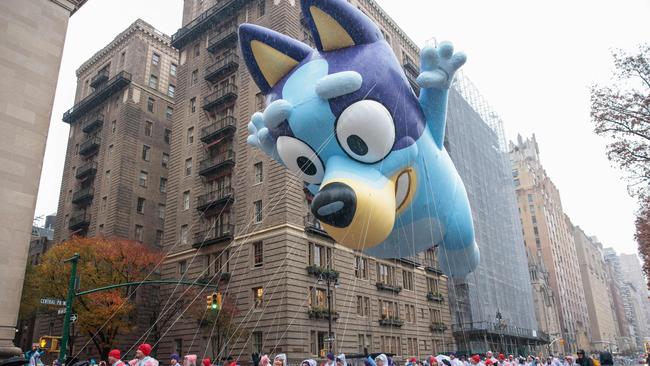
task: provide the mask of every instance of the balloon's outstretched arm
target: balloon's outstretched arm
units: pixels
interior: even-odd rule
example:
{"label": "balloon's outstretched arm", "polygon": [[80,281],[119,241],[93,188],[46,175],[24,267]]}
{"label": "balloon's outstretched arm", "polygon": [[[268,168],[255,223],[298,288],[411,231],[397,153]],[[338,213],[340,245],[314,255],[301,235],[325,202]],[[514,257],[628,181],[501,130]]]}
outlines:
{"label": "balloon's outstretched arm", "polygon": [[448,42],[442,42],[437,48],[429,47],[425,47],[421,52],[421,67],[420,74],[417,79],[417,83],[421,87],[421,91],[419,101],[426,119],[427,123],[438,148],[442,148],[444,140],[448,94],[455,72],[466,62],[466,56],[463,52],[454,53],[452,44]]}

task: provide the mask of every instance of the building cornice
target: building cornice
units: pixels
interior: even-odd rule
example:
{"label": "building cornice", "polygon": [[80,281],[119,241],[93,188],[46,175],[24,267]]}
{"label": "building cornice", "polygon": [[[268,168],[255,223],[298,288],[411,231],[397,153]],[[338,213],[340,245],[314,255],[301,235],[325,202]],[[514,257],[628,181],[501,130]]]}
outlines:
{"label": "building cornice", "polygon": [[414,41],[403,31],[391,17],[387,14],[375,0],[366,0],[368,4],[370,4],[374,10],[378,12],[378,13],[383,19],[385,21],[402,37],[407,44],[415,50],[419,51],[420,49]]}
{"label": "building cornice", "polygon": [[122,46],[129,39],[135,34],[139,32],[160,45],[167,48],[172,49],[170,44],[171,40],[171,37],[159,31],[151,25],[141,19],[138,19],[125,30],[118,35],[113,41],[96,53],[76,70],[76,76],[78,77],[98,62],[107,55],[111,54],[115,50]]}
{"label": "building cornice", "polygon": [[70,12],[70,16],[71,16],[84,5],[87,1],[88,0],[51,0],[49,1],[61,7]]}

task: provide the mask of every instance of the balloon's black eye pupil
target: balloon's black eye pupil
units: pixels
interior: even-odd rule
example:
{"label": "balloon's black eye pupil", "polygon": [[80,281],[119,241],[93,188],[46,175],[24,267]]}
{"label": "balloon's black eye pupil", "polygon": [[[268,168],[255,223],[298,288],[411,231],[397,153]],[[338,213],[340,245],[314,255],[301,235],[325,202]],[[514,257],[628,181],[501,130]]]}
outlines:
{"label": "balloon's black eye pupil", "polygon": [[351,151],[355,154],[359,156],[363,156],[367,154],[368,150],[368,146],[367,145],[363,140],[362,138],[357,135],[350,135],[347,139],[347,143]]}
{"label": "balloon's black eye pupil", "polygon": [[302,171],[305,174],[311,176],[315,175],[317,173],[317,169],[316,167],[310,159],[304,156],[301,156],[297,158],[297,162],[298,166]]}

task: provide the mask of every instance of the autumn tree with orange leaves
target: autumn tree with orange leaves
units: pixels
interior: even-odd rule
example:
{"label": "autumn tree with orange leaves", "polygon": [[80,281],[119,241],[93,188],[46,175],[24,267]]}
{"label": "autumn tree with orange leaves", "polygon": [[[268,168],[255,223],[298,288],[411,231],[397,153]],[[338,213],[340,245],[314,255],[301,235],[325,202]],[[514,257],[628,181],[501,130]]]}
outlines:
{"label": "autumn tree with orange leaves", "polygon": [[[22,305],[28,310],[35,309],[39,299],[44,297],[66,299],[70,267],[62,260],[72,257],[74,253],[79,253],[78,275],[80,280],[80,291],[129,282],[144,281],[162,259],[162,253],[154,250],[138,242],[120,239],[96,238],[84,238],[76,237],[51,248],[43,257],[42,263],[32,268],[24,285]],[[115,346],[116,337],[129,331],[134,326],[127,321],[135,308],[132,289],[124,288],[98,292],[76,298],[73,307],[73,312],[79,316],[75,324],[79,331],[91,338],[98,353],[105,359],[110,349]]]}
{"label": "autumn tree with orange leaves", "polygon": [[611,85],[593,86],[591,93],[591,114],[596,133],[608,139],[607,154],[609,160],[622,169],[627,175],[630,193],[639,199],[640,206],[636,221],[636,238],[640,253],[644,262],[645,275],[650,279],[650,208],[650,44],[640,45],[638,52],[628,53],[618,50],[613,53],[615,72]]}

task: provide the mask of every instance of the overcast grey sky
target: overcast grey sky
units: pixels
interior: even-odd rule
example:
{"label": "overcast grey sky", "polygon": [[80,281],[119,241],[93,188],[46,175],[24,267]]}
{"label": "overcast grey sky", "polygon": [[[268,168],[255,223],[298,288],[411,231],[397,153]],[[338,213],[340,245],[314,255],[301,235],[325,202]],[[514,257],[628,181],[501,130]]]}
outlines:
{"label": "overcast grey sky", "polygon": [[[634,50],[639,43],[650,41],[650,0],[601,1],[597,0],[552,0],[542,1],[494,0],[488,1],[376,0],[419,46],[423,46],[427,39],[449,40],[469,55],[465,71],[504,119],[508,139],[515,139],[518,133],[526,136],[536,133],[544,166],[561,193],[563,206],[573,223],[582,227],[588,234],[597,236],[604,244],[625,253],[637,252],[633,237],[635,201],[628,196],[621,172],[611,167],[605,156],[605,141],[593,134],[589,114],[589,85],[595,82],[608,82],[612,68],[610,49],[615,48]],[[56,212],[69,126],[61,121],[62,113],[73,105],[76,79],[74,72],[78,66],[111,40],[137,18],[142,18],[163,32],[171,35],[181,26],[182,0],[91,0],[70,19],[55,99],[36,211],[37,216]]]}

